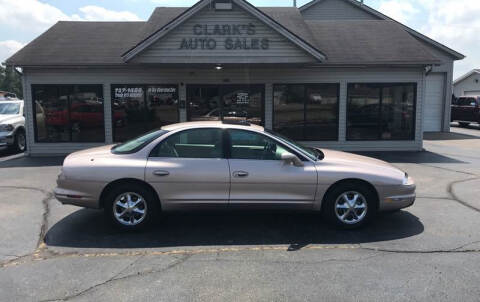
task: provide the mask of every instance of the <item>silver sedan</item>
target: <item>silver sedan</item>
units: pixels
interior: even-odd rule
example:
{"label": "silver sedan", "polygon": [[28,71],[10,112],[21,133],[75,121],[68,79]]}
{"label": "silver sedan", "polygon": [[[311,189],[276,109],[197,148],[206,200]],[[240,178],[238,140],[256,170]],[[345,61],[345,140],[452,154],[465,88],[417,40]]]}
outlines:
{"label": "silver sedan", "polygon": [[105,146],[73,153],[66,158],[54,192],[57,199],[63,203],[97,209],[103,208],[108,220],[123,229],[139,229],[154,221],[160,211],[191,208],[209,208],[213,206],[229,208],[286,208],[318,211],[325,220],[344,228],[360,227],[369,221],[380,211],[392,211],[411,206],[415,200],[415,185],[412,179],[404,172],[383,161],[343,152],[305,147],[287,138],[258,126],[235,122],[206,122],[175,123],[119,145]]}

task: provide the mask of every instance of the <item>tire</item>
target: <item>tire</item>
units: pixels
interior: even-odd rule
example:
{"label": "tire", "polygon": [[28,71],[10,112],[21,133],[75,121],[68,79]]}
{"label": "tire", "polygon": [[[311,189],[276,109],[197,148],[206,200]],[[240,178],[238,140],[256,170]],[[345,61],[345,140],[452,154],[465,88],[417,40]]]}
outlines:
{"label": "tire", "polygon": [[459,122],[459,126],[465,128],[469,126],[471,124],[468,122]]}
{"label": "tire", "polygon": [[[151,224],[155,220],[158,215],[160,205],[155,193],[150,189],[144,185],[133,183],[124,183],[115,187],[106,194],[104,209],[104,213],[108,221],[114,226],[122,230],[134,231],[143,229]],[[132,206],[140,200],[142,200],[136,207]],[[128,203],[128,196],[130,196],[130,203]]]}
{"label": "tire", "polygon": [[25,131],[21,130],[18,130],[15,135],[13,147],[16,152],[25,152],[26,150],[26,140]]}
{"label": "tire", "polygon": [[[366,185],[356,182],[345,182],[337,185],[328,191],[324,199],[324,204],[322,207],[322,217],[334,226],[343,229],[353,229],[362,227],[371,221],[377,214],[377,195]],[[351,207],[352,203],[354,207],[358,207],[353,212]],[[342,220],[341,216],[346,215]],[[350,203],[345,199],[345,198],[349,199]]]}

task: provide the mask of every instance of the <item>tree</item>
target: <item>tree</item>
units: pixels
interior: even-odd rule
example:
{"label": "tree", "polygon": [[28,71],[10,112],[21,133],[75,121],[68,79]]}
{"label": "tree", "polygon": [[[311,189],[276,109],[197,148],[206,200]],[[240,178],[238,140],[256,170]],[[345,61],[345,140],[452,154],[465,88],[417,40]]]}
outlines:
{"label": "tree", "polygon": [[11,92],[16,94],[18,98],[23,99],[23,94],[21,74],[13,67],[9,66],[5,66],[2,62],[0,65],[0,91],[6,91]]}

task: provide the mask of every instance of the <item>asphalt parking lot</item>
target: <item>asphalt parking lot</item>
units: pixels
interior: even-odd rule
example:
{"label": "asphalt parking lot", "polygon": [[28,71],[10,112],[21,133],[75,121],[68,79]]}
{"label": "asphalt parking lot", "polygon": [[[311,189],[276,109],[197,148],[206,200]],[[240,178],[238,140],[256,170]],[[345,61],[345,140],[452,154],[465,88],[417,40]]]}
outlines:
{"label": "asphalt parking lot", "polygon": [[320,223],[317,215],[308,213],[220,212],[175,213],[167,215],[150,230],[140,233],[122,233],[104,224],[102,212],[61,205],[51,196],[62,158],[24,158],[20,155],[7,155],[0,160],[0,300],[5,301],[232,301],[395,301],[418,300],[453,301],[479,301],[480,294],[480,127],[472,126],[467,129],[454,127],[452,134],[426,134],[425,152],[371,153],[367,154],[389,161],[414,177],[418,186],[418,199],[414,206],[403,211],[383,215],[365,229],[350,231],[338,231]]}

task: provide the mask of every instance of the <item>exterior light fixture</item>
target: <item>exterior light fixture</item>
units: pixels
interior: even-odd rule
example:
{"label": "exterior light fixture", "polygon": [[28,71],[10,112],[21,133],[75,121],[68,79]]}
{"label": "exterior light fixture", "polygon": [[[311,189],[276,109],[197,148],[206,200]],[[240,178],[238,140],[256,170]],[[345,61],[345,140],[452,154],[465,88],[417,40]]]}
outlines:
{"label": "exterior light fixture", "polygon": [[223,68],[223,66],[219,64],[215,66],[215,69],[218,70],[222,70]]}

